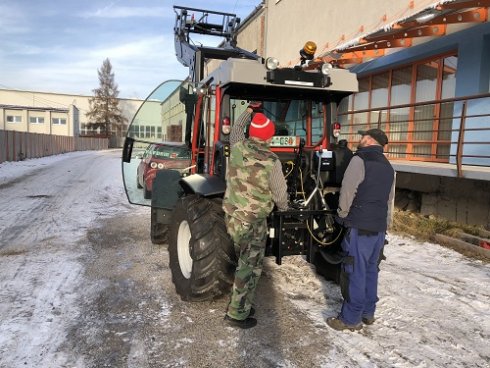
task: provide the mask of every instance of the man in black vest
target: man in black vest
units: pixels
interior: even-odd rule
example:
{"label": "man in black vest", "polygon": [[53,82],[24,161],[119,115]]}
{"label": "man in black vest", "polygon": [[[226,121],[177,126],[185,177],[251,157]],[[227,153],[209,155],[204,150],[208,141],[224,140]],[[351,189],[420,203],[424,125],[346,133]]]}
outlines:
{"label": "man in black vest", "polygon": [[340,314],[336,317],[327,318],[327,324],[335,330],[360,330],[365,323],[369,325],[375,322],[374,314],[377,300],[378,268],[380,255],[384,244],[386,232],[389,220],[389,209],[394,193],[394,171],[391,165],[383,153],[383,147],[389,142],[386,135],[381,129],[372,129],[365,131],[359,131],[362,137],[355,155],[351,160],[346,170],[342,183],[339,202],[337,221],[348,229],[341,245],[345,255],[341,268],[341,291],[344,299]]}

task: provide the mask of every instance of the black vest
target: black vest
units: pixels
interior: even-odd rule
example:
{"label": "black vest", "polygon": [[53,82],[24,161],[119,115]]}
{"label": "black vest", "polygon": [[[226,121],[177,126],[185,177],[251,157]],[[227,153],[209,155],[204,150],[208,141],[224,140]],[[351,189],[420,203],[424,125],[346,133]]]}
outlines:
{"label": "black vest", "polygon": [[356,153],[364,162],[365,172],[365,178],[360,184],[347,217],[349,223],[354,228],[376,232],[386,231],[387,225],[388,201],[394,178],[394,171],[391,165],[384,155],[383,150],[381,146],[370,146],[359,148]]}

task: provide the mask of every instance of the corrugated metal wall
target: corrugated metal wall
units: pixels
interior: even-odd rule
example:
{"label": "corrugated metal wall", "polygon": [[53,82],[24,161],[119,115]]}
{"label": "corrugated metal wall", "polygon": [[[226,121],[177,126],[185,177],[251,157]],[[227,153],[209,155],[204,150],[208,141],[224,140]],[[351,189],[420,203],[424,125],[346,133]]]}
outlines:
{"label": "corrugated metal wall", "polygon": [[18,161],[30,158],[36,158],[75,151],[108,149],[108,139],[104,138],[82,137],[59,136],[24,132],[0,130],[0,163],[7,161]]}

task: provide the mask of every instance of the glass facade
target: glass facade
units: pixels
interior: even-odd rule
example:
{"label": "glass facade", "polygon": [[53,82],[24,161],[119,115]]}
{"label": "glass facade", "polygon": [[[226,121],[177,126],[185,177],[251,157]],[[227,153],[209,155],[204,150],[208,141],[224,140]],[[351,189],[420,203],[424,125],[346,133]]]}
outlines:
{"label": "glass facade", "polygon": [[408,66],[365,77],[359,79],[359,92],[354,95],[344,99],[339,106],[339,120],[342,125],[341,138],[347,139],[351,147],[355,147],[359,139],[358,130],[373,128],[383,129],[388,135],[390,143],[385,149],[390,158],[399,158],[415,160],[424,160],[448,162],[452,123],[453,119],[454,102],[443,100],[454,98],[457,64],[457,58],[456,54],[452,54],[418,62]]}

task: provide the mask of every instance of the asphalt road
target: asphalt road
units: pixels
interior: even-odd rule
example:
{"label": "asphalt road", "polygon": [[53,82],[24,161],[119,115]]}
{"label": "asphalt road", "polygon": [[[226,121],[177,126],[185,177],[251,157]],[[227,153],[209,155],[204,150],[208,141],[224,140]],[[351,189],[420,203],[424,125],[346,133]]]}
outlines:
{"label": "asphalt road", "polygon": [[319,331],[314,322],[295,308],[272,284],[266,270],[258,292],[262,296],[257,305],[258,328],[245,332],[226,326],[223,320],[227,299],[190,304],[181,301],[174,289],[168,264],[168,253],[165,246],[153,246],[149,239],[149,208],[128,205],[121,188],[119,152],[78,153],[56,163],[37,166],[24,175],[1,185],[0,264],[1,268],[0,307],[2,318],[0,326],[0,367],[267,367],[282,366],[311,367],[318,363],[316,355],[325,353],[330,339]]}
{"label": "asphalt road", "polygon": [[324,322],[325,317],[337,314],[342,303],[338,286],[323,280],[301,257],[288,257],[280,267],[268,259],[257,292],[256,316],[259,322],[255,328],[244,331],[231,328],[222,321],[228,298],[191,304],[180,300],[172,284],[166,247],[152,245],[149,236],[149,207],[128,205],[122,185],[120,151],[74,153],[55,161],[23,162],[23,174],[1,181],[6,166],[0,168],[0,368],[33,367],[260,367],[488,367],[490,359],[488,348],[490,325],[489,265],[435,245],[393,235],[386,250],[388,260],[382,264],[377,322],[356,333],[332,331]]}

